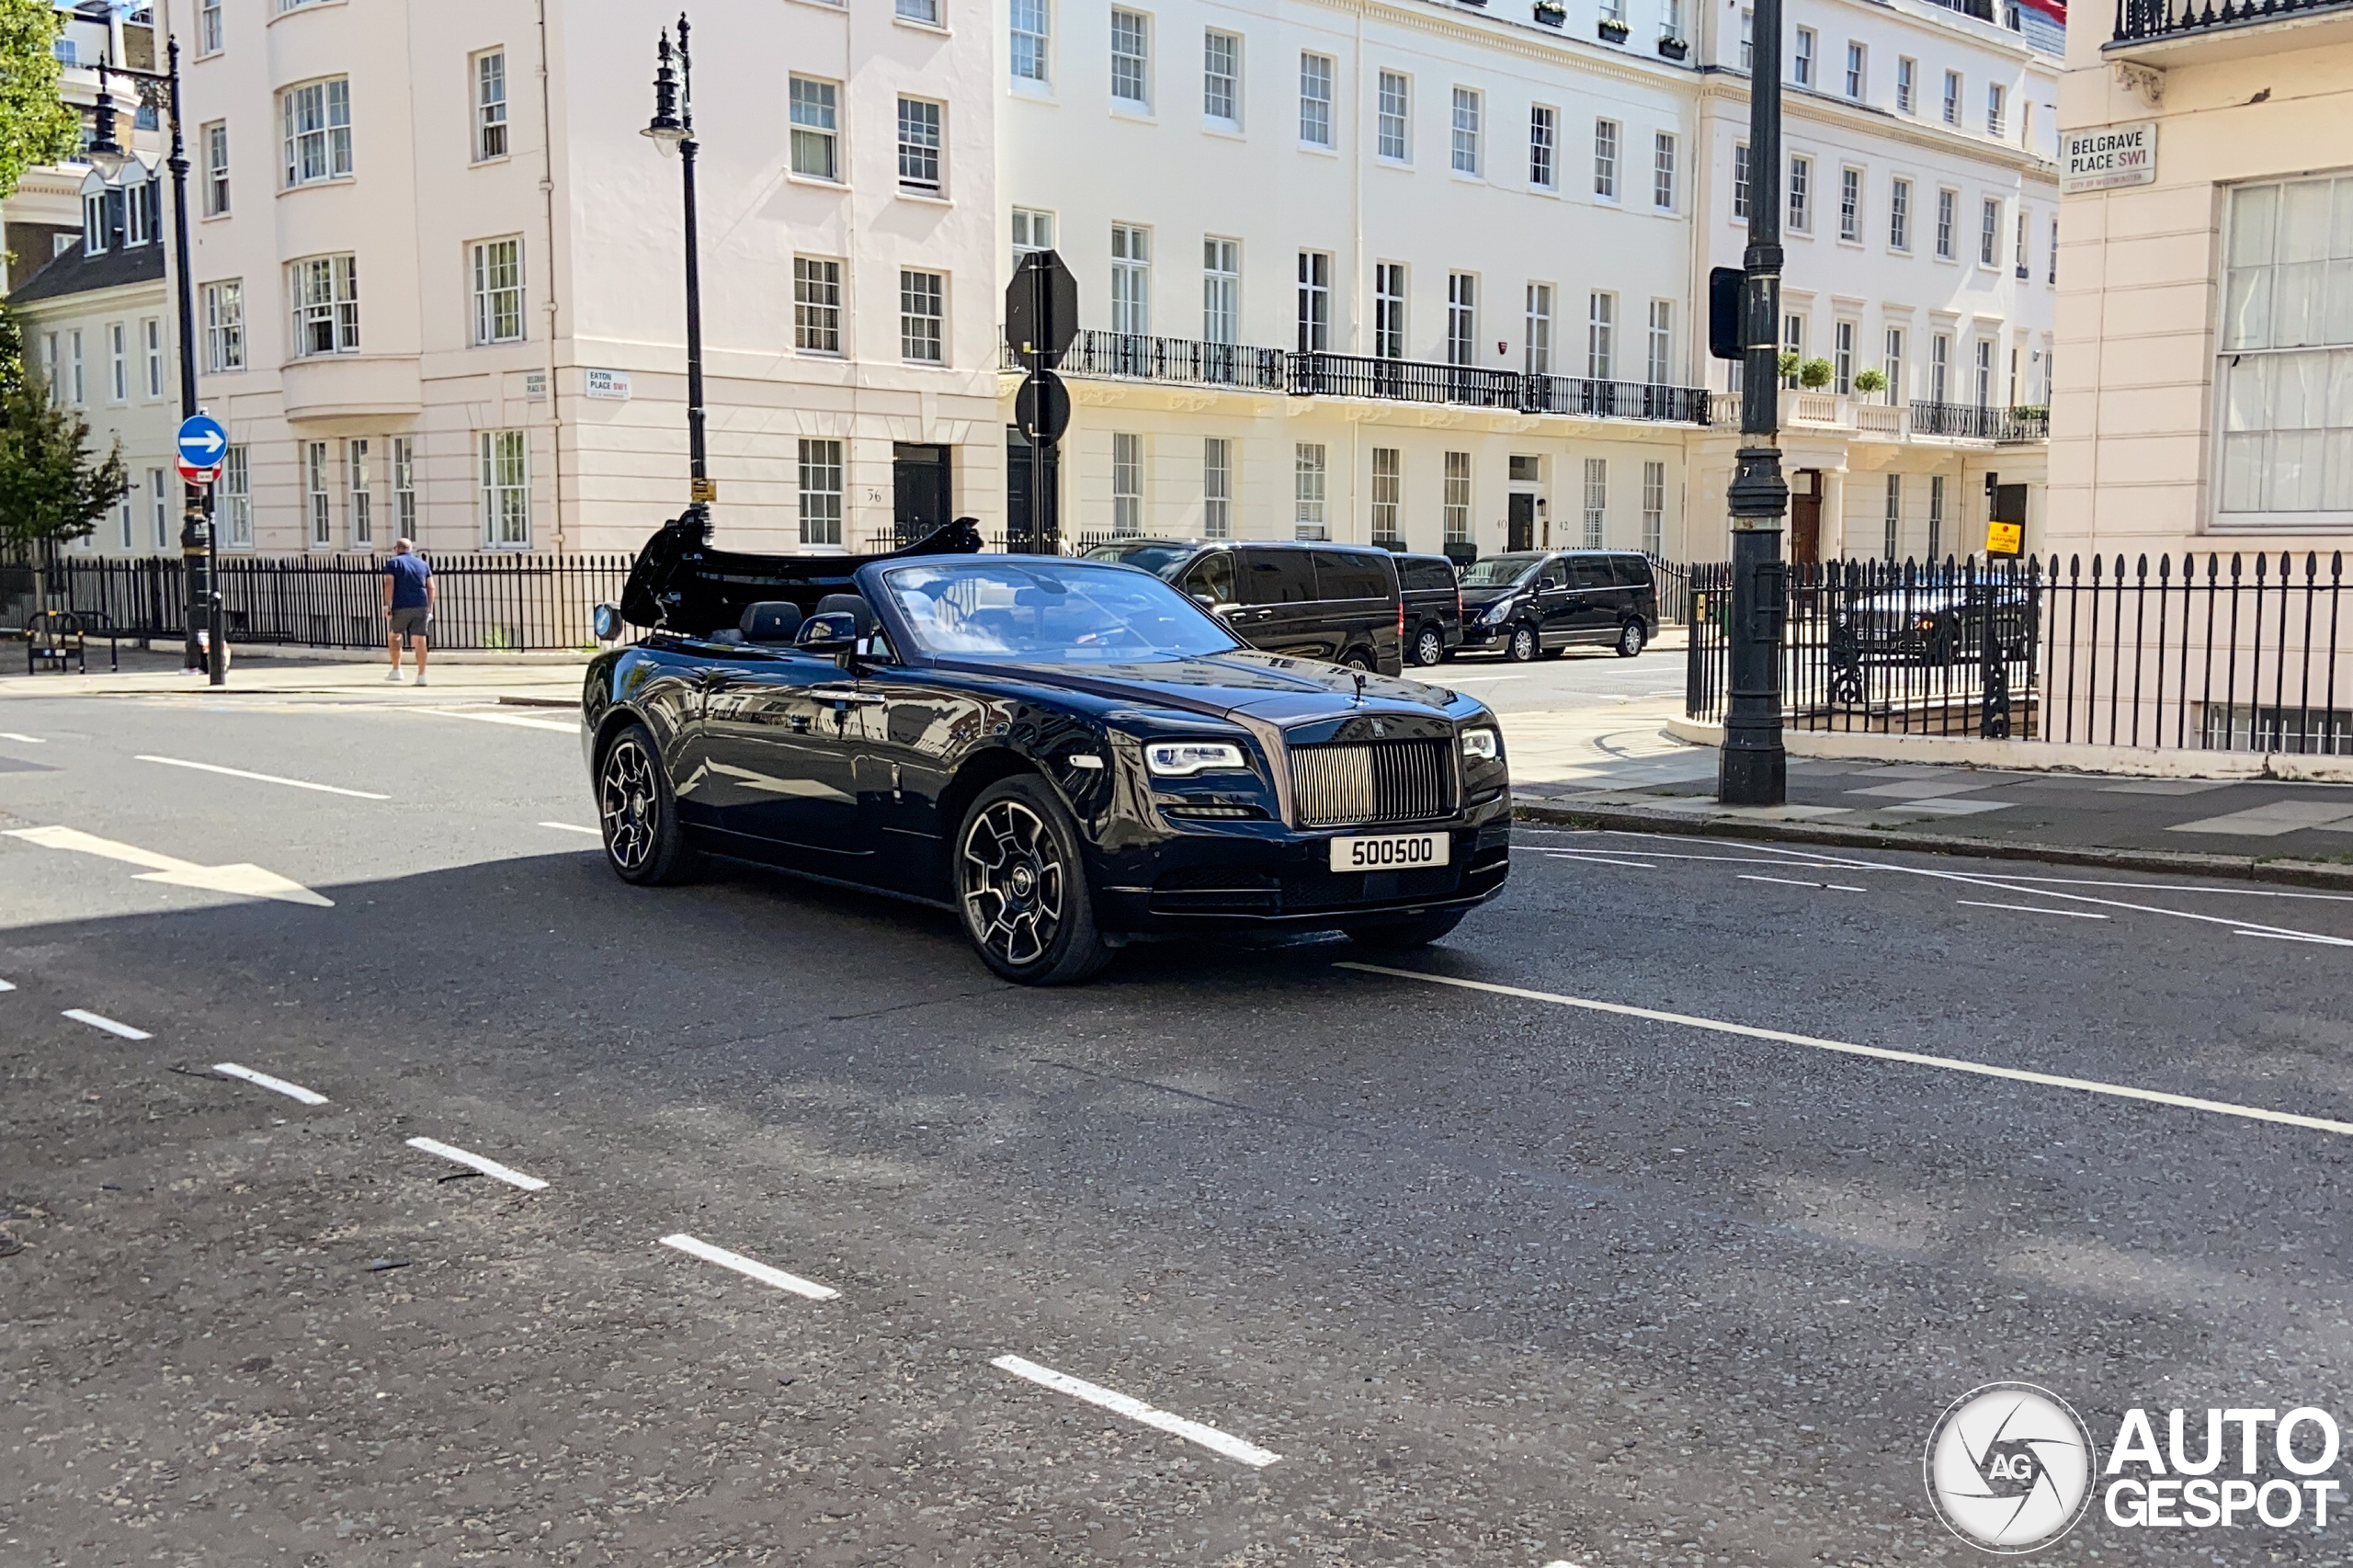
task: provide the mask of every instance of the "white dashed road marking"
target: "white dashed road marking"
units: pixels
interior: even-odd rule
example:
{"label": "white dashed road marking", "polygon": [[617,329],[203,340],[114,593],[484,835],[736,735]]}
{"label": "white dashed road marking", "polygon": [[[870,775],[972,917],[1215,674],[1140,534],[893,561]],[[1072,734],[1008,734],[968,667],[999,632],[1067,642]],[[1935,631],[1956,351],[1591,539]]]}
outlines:
{"label": "white dashed road marking", "polygon": [[839,1294],[835,1290],[682,1233],[660,1238],[660,1244],[736,1272],[765,1284],[815,1301],[832,1300]]}
{"label": "white dashed road marking", "polygon": [[2112,918],[2107,915],[2091,912],[2063,910],[2004,903],[1966,900],[1955,900],[1956,903],[1963,906],[2006,910],[2076,918],[2105,920]]}
{"label": "white dashed road marking", "polygon": [[0,994],[17,989],[13,983],[4,980],[0,980]]}
{"label": "white dashed road marking", "polygon": [[993,1359],[992,1365],[1045,1387],[1099,1406],[1143,1424],[1185,1438],[1243,1463],[1261,1469],[1279,1460],[1279,1455],[1210,1426],[1165,1413],[1125,1395],[1008,1354]]}
{"label": "white dashed road marking", "polygon": [[579,722],[566,722],[512,714],[481,711],[472,711],[444,708],[420,708],[407,710],[486,722],[551,731],[576,736],[580,733],[581,727]]}
{"label": "white dashed road marking", "polygon": [[1739,880],[1801,887],[1818,890],[1853,892],[1863,892],[1868,890],[1857,886],[1843,884],[1832,884],[1751,874],[1737,874]]}
{"label": "white dashed road marking", "polygon": [[128,1040],[141,1040],[153,1038],[150,1033],[98,1014],[83,1009],[76,1008],[64,1010],[62,1016]]}
{"label": "white dashed road marking", "polygon": [[153,755],[141,754],[136,756],[137,760],[310,790],[373,801],[390,800],[388,795],[251,771],[223,766]]}
{"label": "white dashed road marking", "polygon": [[1725,1034],[1796,1045],[1825,1051],[2078,1091],[2345,1135],[2353,1135],[2353,1123],[2104,1082],[2006,1067],[1971,1061],[1870,1046],[1741,1024],[1529,989],[1354,961],[1340,961],[1336,967],[1428,983],[1483,992],[1595,1012],[1612,1014]]}
{"label": "white dashed road marking", "polygon": [[472,1168],[489,1177],[528,1191],[544,1190],[548,1183],[486,1158],[428,1138],[417,1137],[407,1141],[408,1146]]}
{"label": "white dashed road marking", "polygon": [[551,821],[542,821],[536,825],[549,829],[601,837],[601,831],[595,827]]}
{"label": "white dashed road marking", "polygon": [[327,1097],[307,1088],[233,1062],[214,1063],[213,1070],[218,1074],[243,1080],[287,1096],[308,1107],[328,1103]]}
{"label": "white dashed road marking", "polygon": [[42,738],[14,732],[0,732],[0,739],[31,744],[48,744]]}

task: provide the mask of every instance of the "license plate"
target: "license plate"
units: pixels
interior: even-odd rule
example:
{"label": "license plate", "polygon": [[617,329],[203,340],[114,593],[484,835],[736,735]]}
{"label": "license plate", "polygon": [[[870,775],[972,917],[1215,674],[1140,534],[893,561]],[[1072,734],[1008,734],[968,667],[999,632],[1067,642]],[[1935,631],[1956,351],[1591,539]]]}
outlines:
{"label": "license plate", "polygon": [[1336,873],[1431,868],[1447,865],[1450,855],[1450,835],[1443,833],[1337,837],[1330,841],[1330,869]]}

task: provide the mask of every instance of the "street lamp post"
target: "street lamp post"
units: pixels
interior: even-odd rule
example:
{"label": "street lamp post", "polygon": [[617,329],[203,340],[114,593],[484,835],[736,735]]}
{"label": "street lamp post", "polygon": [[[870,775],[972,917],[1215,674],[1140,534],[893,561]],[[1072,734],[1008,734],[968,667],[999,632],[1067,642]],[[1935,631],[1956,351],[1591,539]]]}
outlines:
{"label": "street lamp post", "polygon": [[1748,226],[1740,312],[1742,360],[1742,441],[1728,494],[1733,550],[1733,574],[1728,635],[1728,700],[1720,763],[1719,799],[1726,804],[1779,805],[1786,799],[1786,763],[1781,723],[1782,635],[1786,604],[1786,568],[1781,557],[1781,537],[1789,495],[1778,448],[1781,166],[1782,0],[1755,0],[1752,62]]}
{"label": "street lamp post", "polygon": [[[104,177],[112,180],[131,155],[117,138],[117,120],[107,78],[116,76],[165,89],[170,138],[166,165],[172,176],[174,194],[174,242],[181,414],[183,421],[199,414],[187,176],[188,168],[182,127],[178,45],[176,37],[167,40],[166,71],[157,74],[101,62],[94,138],[86,156]],[[184,483],[181,544],[188,589],[184,656],[187,670],[206,669],[211,686],[225,685],[226,660],[221,601],[217,589],[217,557],[210,486]]]}
{"label": "street lamp post", "polygon": [[695,161],[699,147],[694,138],[691,101],[690,29],[684,12],[677,21],[675,54],[666,29],[660,41],[655,83],[655,114],[642,131],[666,154],[675,152],[682,163],[684,264],[690,483],[690,503],[683,521],[707,525],[709,503],[716,497],[707,467]]}

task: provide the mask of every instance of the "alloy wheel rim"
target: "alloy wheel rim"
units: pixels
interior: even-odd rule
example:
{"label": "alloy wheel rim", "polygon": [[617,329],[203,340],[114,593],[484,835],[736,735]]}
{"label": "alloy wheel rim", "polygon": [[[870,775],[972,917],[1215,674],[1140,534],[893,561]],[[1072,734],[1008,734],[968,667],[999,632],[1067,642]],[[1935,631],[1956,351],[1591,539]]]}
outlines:
{"label": "alloy wheel rim", "polygon": [[1514,657],[1523,661],[1533,654],[1534,649],[1534,638],[1532,633],[1523,627],[1516,630],[1513,635],[1511,649]]}
{"label": "alloy wheel rim", "polygon": [[1433,665],[1438,663],[1443,652],[1441,641],[1435,632],[1425,631],[1417,643],[1417,657],[1424,665]]}
{"label": "alloy wheel rim", "polygon": [[1020,968],[1040,961],[1054,940],[1063,921],[1067,872],[1058,844],[1041,816],[1017,801],[999,801],[982,812],[968,830],[961,856],[962,901],[969,926],[981,944],[1009,966]]}
{"label": "alloy wheel rim", "polygon": [[599,805],[607,849],[617,867],[628,872],[641,869],[651,858],[659,824],[660,801],[652,760],[639,742],[625,738],[608,753],[599,790]]}

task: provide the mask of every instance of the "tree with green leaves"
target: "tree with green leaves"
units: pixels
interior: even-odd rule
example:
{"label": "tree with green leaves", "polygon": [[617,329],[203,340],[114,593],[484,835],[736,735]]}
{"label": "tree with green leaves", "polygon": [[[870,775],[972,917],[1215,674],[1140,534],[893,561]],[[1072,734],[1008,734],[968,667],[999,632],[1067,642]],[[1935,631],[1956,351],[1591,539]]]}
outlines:
{"label": "tree with green leaves", "polygon": [[23,361],[21,333],[12,314],[0,306],[0,553],[20,555],[87,536],[130,490],[119,440],[102,460],[91,453],[89,426],[78,412],[52,402],[40,373]]}
{"label": "tree with green leaves", "polygon": [[24,172],[31,166],[61,161],[77,150],[81,116],[59,96],[60,64],[53,49],[63,26],[63,16],[50,0],[0,0],[0,200],[12,194]]}

